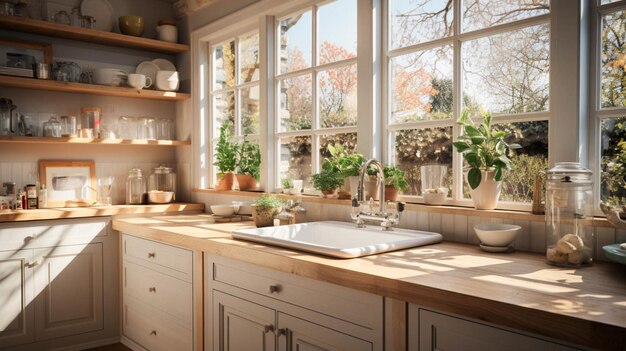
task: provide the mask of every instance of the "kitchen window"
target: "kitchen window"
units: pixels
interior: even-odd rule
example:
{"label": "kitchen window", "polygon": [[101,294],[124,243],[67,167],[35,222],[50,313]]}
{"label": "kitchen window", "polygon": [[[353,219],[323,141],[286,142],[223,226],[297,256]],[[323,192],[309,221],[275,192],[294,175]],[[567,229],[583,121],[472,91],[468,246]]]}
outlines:
{"label": "kitchen window", "polygon": [[509,131],[511,136],[506,142],[522,144],[522,148],[511,155],[515,172],[506,172],[500,201],[515,207],[514,203],[529,203],[532,199],[534,174],[548,166],[548,134],[550,111],[551,14],[549,0],[509,0],[505,1],[461,0],[390,0],[386,8],[386,81],[384,121],[386,128],[387,161],[404,170],[410,185],[407,196],[421,196],[420,165],[436,164],[448,166],[444,183],[450,189],[448,203],[468,204],[469,190],[463,178],[462,158],[451,146],[461,131],[456,121],[466,108],[474,118],[480,118],[480,110],[493,112],[496,128]]}
{"label": "kitchen window", "polygon": [[357,136],[357,18],[357,0],[338,0],[317,4],[276,18],[275,27],[276,58],[275,65],[275,128],[273,136],[277,147],[275,151],[275,187],[281,187],[281,179],[302,179],[307,187],[310,174],[318,172],[323,158],[328,156],[327,145],[342,144],[347,151],[356,150]]}

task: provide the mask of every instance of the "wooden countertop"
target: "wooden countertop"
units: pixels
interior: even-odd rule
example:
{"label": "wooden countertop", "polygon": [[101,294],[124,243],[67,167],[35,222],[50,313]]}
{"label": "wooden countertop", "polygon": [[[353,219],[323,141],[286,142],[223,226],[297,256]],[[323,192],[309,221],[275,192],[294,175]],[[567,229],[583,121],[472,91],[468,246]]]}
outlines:
{"label": "wooden countertop", "polygon": [[169,204],[147,205],[120,205],[100,207],[51,208],[27,210],[0,210],[0,222],[9,222],[39,220],[64,219],[71,218],[93,217],[121,215],[146,214],[183,213],[194,212],[204,212],[204,204],[184,203],[171,203]]}
{"label": "wooden countertop", "polygon": [[413,303],[436,310],[460,315],[593,348],[614,350],[626,348],[626,267],[617,264],[599,263],[580,269],[555,267],[546,264],[542,255],[518,252],[510,254],[491,254],[483,252],[476,246],[444,242],[440,244],[354,259],[335,259],[291,250],[231,239],[231,230],[254,227],[253,222],[215,223],[209,214],[114,218],[113,228],[119,231],[180,246],[230,258]]}

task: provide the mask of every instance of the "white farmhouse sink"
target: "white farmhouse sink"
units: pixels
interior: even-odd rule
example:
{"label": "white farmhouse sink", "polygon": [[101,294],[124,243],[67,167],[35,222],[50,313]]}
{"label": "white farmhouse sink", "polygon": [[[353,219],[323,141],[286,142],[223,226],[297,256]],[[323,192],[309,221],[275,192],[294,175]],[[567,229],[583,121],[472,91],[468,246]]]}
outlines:
{"label": "white farmhouse sink", "polygon": [[340,258],[352,258],[419,246],[437,243],[442,240],[441,234],[436,233],[395,228],[391,231],[383,231],[380,226],[370,225],[365,228],[357,228],[355,224],[335,221],[322,221],[290,225],[241,230],[231,232],[233,238],[258,242],[327,255]]}

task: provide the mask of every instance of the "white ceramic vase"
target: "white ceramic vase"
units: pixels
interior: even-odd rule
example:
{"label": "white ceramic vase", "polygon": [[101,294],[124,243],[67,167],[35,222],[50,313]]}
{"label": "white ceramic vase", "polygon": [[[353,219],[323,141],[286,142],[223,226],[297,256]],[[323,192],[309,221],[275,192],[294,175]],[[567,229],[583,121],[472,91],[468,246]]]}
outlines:
{"label": "white ceramic vase", "polygon": [[494,178],[495,170],[483,171],[482,169],[481,174],[481,181],[479,185],[475,190],[470,188],[470,192],[472,200],[476,209],[483,210],[491,210],[497,208],[498,200],[500,195],[502,183],[501,181],[495,181]]}

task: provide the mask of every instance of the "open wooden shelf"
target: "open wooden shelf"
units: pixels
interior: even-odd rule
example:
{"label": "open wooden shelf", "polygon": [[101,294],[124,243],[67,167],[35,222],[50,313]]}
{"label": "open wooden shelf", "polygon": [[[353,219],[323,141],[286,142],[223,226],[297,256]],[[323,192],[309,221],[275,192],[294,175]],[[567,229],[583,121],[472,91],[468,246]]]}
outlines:
{"label": "open wooden shelf", "polygon": [[33,78],[29,78],[9,76],[0,76],[0,86],[29,89],[64,92],[90,94],[97,95],[123,97],[145,99],[173,101],[190,99],[190,94],[174,92],[169,92],[143,89],[140,92],[133,88],[98,85],[57,81],[51,80],[42,80]]}
{"label": "open wooden shelf", "polygon": [[163,140],[115,139],[93,139],[83,138],[65,137],[61,138],[41,137],[13,136],[0,136],[0,143],[27,143],[31,144],[35,143],[44,144],[84,144],[107,145],[119,145],[162,146],[184,146],[191,145],[191,142],[187,140]]}
{"label": "open wooden shelf", "polygon": [[135,37],[116,33],[78,27],[38,20],[13,16],[4,16],[0,15],[0,28],[14,31],[18,31],[62,38],[106,45],[171,54],[186,52],[190,50],[190,46],[186,45],[139,37]]}

